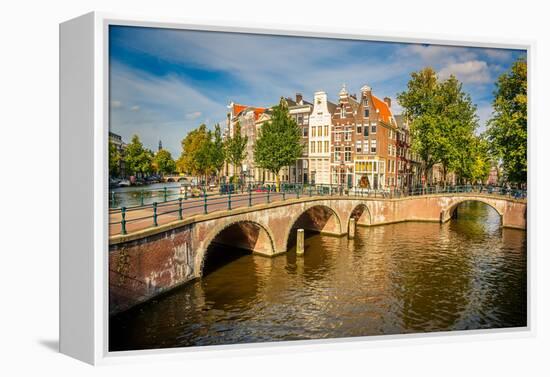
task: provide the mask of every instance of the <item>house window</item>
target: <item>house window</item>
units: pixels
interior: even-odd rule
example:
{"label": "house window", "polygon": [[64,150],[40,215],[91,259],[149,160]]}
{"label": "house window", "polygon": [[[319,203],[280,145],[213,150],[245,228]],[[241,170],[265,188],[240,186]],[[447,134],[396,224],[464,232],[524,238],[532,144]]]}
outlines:
{"label": "house window", "polygon": [[362,143],[361,141],[357,141],[356,144],[356,151],[357,153],[361,153],[362,151]]}
{"label": "house window", "polygon": [[369,117],[369,108],[365,108],[364,111],[364,117],[367,118]]}
{"label": "house window", "polygon": [[372,123],[371,126],[371,133],[376,133],[377,131],[377,127],[376,123]]}
{"label": "house window", "polygon": [[372,139],[374,140],[371,140],[370,145],[371,143],[371,153],[375,154],[376,152],[376,139]]}
{"label": "house window", "polygon": [[356,130],[357,134],[361,134],[362,133],[362,129],[361,125],[357,125]]}
{"label": "house window", "polygon": [[317,151],[318,153],[322,153],[322,143],[321,141],[317,141]]}
{"label": "house window", "polygon": [[315,153],[315,143],[313,140],[310,144],[311,153]]}
{"label": "house window", "polygon": [[328,141],[324,141],[324,153],[328,153],[329,152],[328,148],[329,150],[329,143]]}
{"label": "house window", "polygon": [[304,137],[308,137],[308,127],[303,127],[302,129],[303,133],[302,132],[303,136]]}
{"label": "house window", "polygon": [[369,152],[369,141],[367,140],[365,140],[363,144],[363,152],[366,154],[370,153]]}
{"label": "house window", "polygon": [[301,114],[297,115],[297,123],[301,125],[302,123],[303,125],[303,116],[304,115]]}
{"label": "house window", "polygon": [[341,132],[335,132],[335,141],[339,141],[337,142],[341,141]]}
{"label": "house window", "polygon": [[343,104],[342,103],[340,110],[340,116],[341,118],[345,118],[345,108]]}
{"label": "house window", "polygon": [[351,147],[345,147],[345,151],[344,158],[345,162],[351,162]]}
{"label": "house window", "polygon": [[364,133],[364,136],[368,136],[369,134],[369,129],[368,125],[365,125],[363,129]]}
{"label": "house window", "polygon": [[324,128],[324,135],[325,137],[328,136],[328,125],[325,125]]}
{"label": "house window", "polygon": [[344,141],[351,141],[351,131],[349,130],[345,130],[344,133]]}
{"label": "house window", "polygon": [[311,135],[312,137],[316,137],[316,127],[312,127],[312,131]]}
{"label": "house window", "polygon": [[341,147],[337,146],[339,147],[335,147],[334,156],[334,160],[335,162],[339,162],[341,158]]}

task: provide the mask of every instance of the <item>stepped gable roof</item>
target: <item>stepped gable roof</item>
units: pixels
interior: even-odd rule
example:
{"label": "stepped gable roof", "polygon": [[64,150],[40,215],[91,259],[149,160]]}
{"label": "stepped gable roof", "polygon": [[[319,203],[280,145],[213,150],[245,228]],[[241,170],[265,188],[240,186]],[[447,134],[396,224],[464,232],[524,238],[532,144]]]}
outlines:
{"label": "stepped gable roof", "polygon": [[331,114],[334,114],[337,108],[337,104],[334,103],[330,101],[327,101],[327,105],[328,109]]}

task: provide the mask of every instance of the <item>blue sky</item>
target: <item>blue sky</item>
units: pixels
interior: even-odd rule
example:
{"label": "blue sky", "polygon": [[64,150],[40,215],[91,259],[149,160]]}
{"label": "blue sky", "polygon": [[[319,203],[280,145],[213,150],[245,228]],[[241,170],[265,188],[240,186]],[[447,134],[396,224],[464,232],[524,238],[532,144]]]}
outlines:
{"label": "blue sky", "polygon": [[176,159],[181,153],[180,140],[191,130],[203,122],[212,128],[215,123],[225,124],[228,103],[233,102],[264,107],[276,104],[281,96],[294,96],[296,92],[303,93],[305,99],[311,101],[314,91],[325,90],[332,102],[337,102],[337,95],[344,82],[351,93],[358,93],[360,87],[366,84],[372,87],[374,94],[381,98],[391,97],[393,114],[398,114],[401,110],[395,99],[397,93],[404,91],[411,72],[431,65],[442,79],[453,73],[463,84],[477,106],[481,130],[491,114],[495,79],[510,67],[517,58],[525,55],[525,51],[481,48],[293,37],[118,26],[110,26],[110,130],[122,136],[127,143],[133,134],[138,134],[146,147],[156,150],[159,138]]}

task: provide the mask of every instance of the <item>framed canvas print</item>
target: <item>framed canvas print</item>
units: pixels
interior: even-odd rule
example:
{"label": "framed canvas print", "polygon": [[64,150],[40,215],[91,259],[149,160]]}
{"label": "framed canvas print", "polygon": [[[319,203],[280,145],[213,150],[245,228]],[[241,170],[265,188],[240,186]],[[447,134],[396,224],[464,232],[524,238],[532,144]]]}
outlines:
{"label": "framed canvas print", "polygon": [[172,353],[177,357],[190,350],[249,350],[255,347],[306,346],[320,342],[364,341],[389,338],[410,342],[422,335],[491,336],[496,333],[530,333],[531,327],[528,234],[528,78],[531,44],[505,41],[443,40],[394,35],[365,35],[357,31],[324,32],[313,29],[255,29],[240,25],[211,25],[90,13],[60,25],[61,304],[60,351],[93,364],[128,357]]}

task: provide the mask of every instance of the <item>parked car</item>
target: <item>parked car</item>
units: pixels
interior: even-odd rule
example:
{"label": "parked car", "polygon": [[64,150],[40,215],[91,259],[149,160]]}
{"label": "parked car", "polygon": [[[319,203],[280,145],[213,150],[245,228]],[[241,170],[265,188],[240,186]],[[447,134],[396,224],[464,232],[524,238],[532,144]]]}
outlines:
{"label": "parked car", "polygon": [[146,177],[145,180],[148,183],[157,183],[161,182],[161,177],[158,175],[153,175]]}
{"label": "parked car", "polygon": [[121,181],[120,179],[114,178],[109,178],[109,187],[117,187]]}
{"label": "parked car", "polygon": [[138,186],[145,185],[143,184],[147,183],[145,179],[141,178],[137,178],[134,183],[134,185]]}
{"label": "parked car", "polygon": [[129,180],[125,179],[121,180],[118,184],[118,187],[129,187],[131,184]]}

